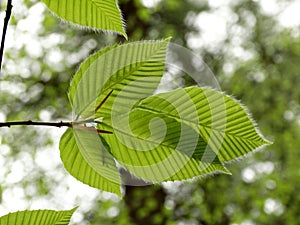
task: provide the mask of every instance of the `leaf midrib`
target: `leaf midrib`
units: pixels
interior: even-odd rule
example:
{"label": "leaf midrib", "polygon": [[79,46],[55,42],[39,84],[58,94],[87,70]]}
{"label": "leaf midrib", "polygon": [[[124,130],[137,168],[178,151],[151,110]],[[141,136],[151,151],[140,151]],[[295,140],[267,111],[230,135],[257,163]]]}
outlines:
{"label": "leaf midrib", "polygon": [[[161,112],[152,108],[151,108],[144,107],[140,105],[136,107],[136,109],[140,109],[145,111],[149,111],[151,113],[164,115],[175,120],[180,123],[181,121],[193,129],[201,136],[200,129],[201,126],[207,129],[213,130],[222,134],[226,136],[227,135],[233,137],[239,138],[241,140],[249,140],[254,142],[258,144],[263,143],[267,142],[259,136],[261,139],[262,140],[257,140],[250,138],[245,138],[242,136],[231,132],[227,132],[219,129],[212,129],[212,127],[206,124],[202,123],[198,120],[199,122],[199,124],[195,124],[191,121],[187,119],[181,119],[171,114],[163,112]],[[254,130],[255,132],[255,129]]]}

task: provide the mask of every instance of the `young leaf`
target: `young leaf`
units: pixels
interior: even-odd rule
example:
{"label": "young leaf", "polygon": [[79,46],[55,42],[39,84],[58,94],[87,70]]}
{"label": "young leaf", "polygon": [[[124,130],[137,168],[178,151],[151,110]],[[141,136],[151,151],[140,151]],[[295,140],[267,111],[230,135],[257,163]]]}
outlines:
{"label": "young leaf", "polygon": [[93,187],[106,191],[114,193],[121,196],[119,173],[114,160],[107,150],[105,145],[94,128],[82,127],[76,127],[72,128],[68,128],[61,138],[60,143],[60,155],[66,169],[70,174],[80,181]]}
{"label": "young leaf", "polygon": [[127,40],[127,37],[122,20],[121,14],[117,4],[115,0],[42,0],[49,8],[51,10],[60,17],[65,20],[79,25],[103,30],[114,31],[123,35]]}
{"label": "young leaf", "polygon": [[[91,56],[84,62],[83,62],[73,78],[70,86],[69,97],[73,110],[78,117],[80,116],[84,118],[110,117],[112,104],[114,100],[121,90],[124,98],[126,98],[126,105],[145,97],[152,95],[157,87],[164,72],[165,59],[167,46],[170,39],[161,41],[145,41],[113,46],[106,48]],[[113,89],[113,92],[104,105],[96,113],[95,110]],[[127,92],[123,89],[130,84],[134,84],[134,91]]]}
{"label": "young leaf", "polygon": [[[260,133],[244,107],[233,98],[222,93],[213,90],[209,88],[191,87],[180,89],[170,92],[156,95],[143,100],[135,107],[136,109],[162,113],[165,116],[173,118],[177,121],[182,123],[194,129],[204,140],[217,155],[221,162],[229,161],[240,157],[256,149],[265,145],[270,144]],[[177,111],[181,109],[184,113],[180,116],[173,108],[175,104]],[[197,113],[198,121],[193,118],[195,112]],[[167,102],[172,103],[167,105]]]}
{"label": "young leaf", "polygon": [[29,211],[29,210],[10,213],[0,218],[0,225],[35,225],[39,224],[48,225],[65,225],[69,224],[72,215],[77,208],[72,209],[64,211],[42,210],[37,210]]}

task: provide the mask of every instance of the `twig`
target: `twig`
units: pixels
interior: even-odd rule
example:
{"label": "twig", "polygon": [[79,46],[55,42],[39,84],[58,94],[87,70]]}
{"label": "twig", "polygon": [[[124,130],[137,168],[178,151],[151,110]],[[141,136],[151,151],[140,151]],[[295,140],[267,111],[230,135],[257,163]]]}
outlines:
{"label": "twig", "polygon": [[72,127],[72,122],[62,122],[64,121],[56,122],[36,122],[29,120],[25,121],[20,121],[4,122],[0,122],[0,127],[8,127],[22,125],[31,126],[29,125],[38,126],[44,126],[61,127]]}
{"label": "twig", "polygon": [[11,15],[12,7],[13,7],[12,4],[12,0],[8,0],[7,3],[6,15],[4,19],[4,23],[2,37],[1,41],[0,54],[0,72],[1,72],[3,56],[4,52],[4,48],[5,42],[6,33],[8,25]]}
{"label": "twig", "polygon": [[[39,122],[28,120],[26,121],[20,121],[4,122],[0,122],[0,127],[4,127],[19,126],[23,125],[26,126],[42,126],[61,127],[73,127],[73,124],[76,125],[84,124],[89,121],[69,122],[62,122],[64,121],[56,122],[43,122],[37,121]],[[76,129],[79,129],[94,132],[106,134],[112,134],[112,132],[94,128],[90,127],[82,126],[76,126]]]}

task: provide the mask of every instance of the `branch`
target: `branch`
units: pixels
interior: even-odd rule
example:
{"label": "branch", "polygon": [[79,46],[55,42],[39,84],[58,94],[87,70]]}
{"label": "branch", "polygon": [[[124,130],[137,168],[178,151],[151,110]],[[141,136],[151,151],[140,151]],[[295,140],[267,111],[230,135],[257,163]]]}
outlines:
{"label": "branch", "polygon": [[[29,120],[25,121],[20,121],[4,122],[0,122],[0,127],[7,127],[24,125],[25,126],[42,126],[61,127],[73,127],[73,123],[75,125],[81,124],[85,124],[86,122],[90,122],[89,120],[76,122],[62,122],[64,121],[56,122],[39,122],[41,121],[36,122]],[[76,129],[80,129],[89,131],[94,132],[106,134],[112,134],[112,132],[104,130],[94,128],[90,127],[82,126],[76,126]]]}
{"label": "branch", "polygon": [[36,122],[29,120],[27,121],[22,121],[4,122],[0,122],[0,127],[8,127],[20,125],[24,125],[29,126],[29,125],[40,126],[44,126],[61,127],[72,127],[72,122],[62,122],[64,121],[56,122]]}
{"label": "branch", "polygon": [[7,29],[11,14],[12,8],[13,7],[12,4],[12,0],[8,0],[7,3],[6,15],[4,19],[4,23],[2,37],[1,41],[0,54],[0,72],[1,72],[3,56],[4,52],[4,48],[6,33]]}

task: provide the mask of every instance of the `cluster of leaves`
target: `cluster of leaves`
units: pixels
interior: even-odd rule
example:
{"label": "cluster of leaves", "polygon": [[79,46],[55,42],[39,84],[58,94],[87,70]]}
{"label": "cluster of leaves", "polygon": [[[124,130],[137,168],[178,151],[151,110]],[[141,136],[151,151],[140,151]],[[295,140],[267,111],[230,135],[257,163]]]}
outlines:
{"label": "cluster of leaves", "polygon": [[[137,177],[152,183],[158,182],[190,179],[217,172],[230,173],[225,167],[224,163],[240,157],[264,145],[270,143],[260,135],[245,109],[233,98],[209,88],[191,87],[178,89],[170,92],[158,94],[154,93],[164,73],[165,59],[170,38],[160,41],[148,41],[110,46],[89,57],[80,67],[74,76],[70,86],[69,99],[75,115],[75,119],[62,137],[60,143],[61,158],[68,172],[82,182],[94,187],[117,194],[121,197],[121,185],[123,181],[119,171],[120,166]],[[120,12],[115,1],[51,1],[43,0],[52,11],[66,21],[94,29],[108,30],[119,33],[127,38]],[[74,210],[64,212],[42,211],[28,211],[11,214],[0,218],[1,224],[33,223],[29,219],[45,224],[67,224]],[[47,215],[47,222],[42,214]]]}

